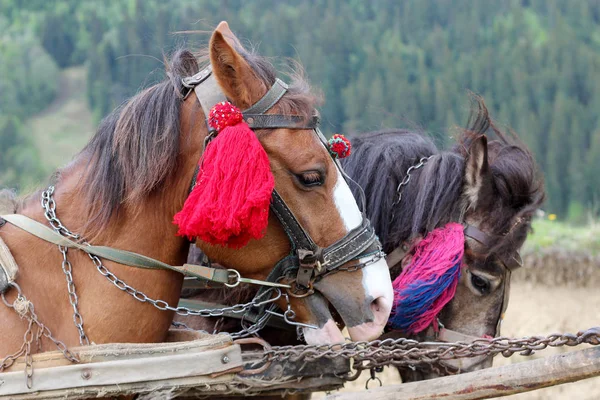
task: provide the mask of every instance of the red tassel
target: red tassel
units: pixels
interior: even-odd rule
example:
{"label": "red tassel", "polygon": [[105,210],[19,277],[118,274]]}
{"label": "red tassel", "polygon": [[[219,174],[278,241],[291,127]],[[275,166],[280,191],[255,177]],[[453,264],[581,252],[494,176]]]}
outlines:
{"label": "red tassel", "polygon": [[[246,245],[250,239],[259,239],[264,236],[268,223],[269,207],[274,186],[274,179],[267,154],[254,133],[244,121],[225,112],[225,107],[233,107],[227,111],[235,113],[240,111],[229,103],[216,105],[209,115],[209,123],[220,131],[216,138],[212,140],[205,151],[201,164],[198,182],[186,200],[182,210],[174,216],[174,221],[179,227],[178,234],[192,239],[196,237],[208,243],[236,248],[240,248]],[[227,126],[230,122],[234,126]]]}

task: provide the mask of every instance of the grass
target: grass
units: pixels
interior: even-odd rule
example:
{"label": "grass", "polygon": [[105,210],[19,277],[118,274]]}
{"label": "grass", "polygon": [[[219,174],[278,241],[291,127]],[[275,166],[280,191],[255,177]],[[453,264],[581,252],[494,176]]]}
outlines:
{"label": "grass", "polygon": [[58,96],[48,108],[40,113],[35,115],[26,122],[26,131],[31,135],[39,150],[43,170],[48,175],[71,160],[75,154],[81,150],[93,134],[95,130],[92,114],[88,106],[86,96],[86,67],[78,66],[61,71]]}
{"label": "grass", "polygon": [[560,248],[565,250],[587,252],[593,255],[600,255],[600,223],[596,222],[585,225],[574,225],[563,222],[556,221],[552,221],[545,219],[538,219],[533,222],[534,232],[529,235],[524,247],[524,252],[530,252],[541,251],[553,248]]}

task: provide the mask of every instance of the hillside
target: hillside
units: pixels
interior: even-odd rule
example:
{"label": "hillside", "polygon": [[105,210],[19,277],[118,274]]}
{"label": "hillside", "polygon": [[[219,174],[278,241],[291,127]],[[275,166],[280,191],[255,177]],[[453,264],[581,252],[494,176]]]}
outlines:
{"label": "hillside", "polygon": [[81,150],[95,131],[93,118],[86,99],[86,69],[81,66],[61,70],[57,96],[50,106],[26,121],[24,131],[30,135],[39,151],[41,166],[45,175],[50,175],[55,169],[68,163],[77,152]]}

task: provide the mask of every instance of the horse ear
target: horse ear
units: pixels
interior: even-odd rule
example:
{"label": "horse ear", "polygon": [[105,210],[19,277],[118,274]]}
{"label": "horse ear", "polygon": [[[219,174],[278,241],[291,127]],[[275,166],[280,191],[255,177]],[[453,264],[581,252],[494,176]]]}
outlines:
{"label": "horse ear", "polygon": [[236,105],[242,109],[248,108],[263,95],[267,88],[256,75],[250,66],[243,57],[236,49],[243,50],[239,41],[235,35],[231,32],[227,23],[223,21],[218,26],[212,35],[209,46],[209,53],[214,75],[217,81],[227,97]]}
{"label": "horse ear", "polygon": [[465,162],[463,194],[471,209],[476,207],[478,202],[483,198],[485,194],[490,192],[492,183],[488,161],[487,136],[481,135],[472,142],[467,154]]}

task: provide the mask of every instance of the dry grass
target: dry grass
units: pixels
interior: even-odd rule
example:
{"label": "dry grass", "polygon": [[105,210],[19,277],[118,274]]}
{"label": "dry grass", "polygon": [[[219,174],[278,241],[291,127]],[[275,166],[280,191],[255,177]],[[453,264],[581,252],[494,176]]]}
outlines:
{"label": "dry grass", "polygon": [[[512,285],[510,302],[502,329],[502,334],[507,336],[516,337],[535,335],[545,335],[557,332],[575,332],[600,325],[600,290],[596,287],[589,287],[581,288],[548,286],[538,283],[516,282]],[[511,396],[503,397],[503,399],[528,400],[547,400],[562,399],[597,400],[600,396],[600,377]],[[582,347],[572,348],[561,347],[561,348],[543,350],[530,357],[516,355],[506,359],[499,356],[494,361],[495,366],[505,365],[580,349]],[[401,382],[396,371],[392,369],[386,369],[383,374],[379,375],[384,385],[393,385]],[[357,381],[349,383],[342,391],[363,391],[369,375],[365,372]],[[325,393],[317,393],[314,398],[325,398]]]}

